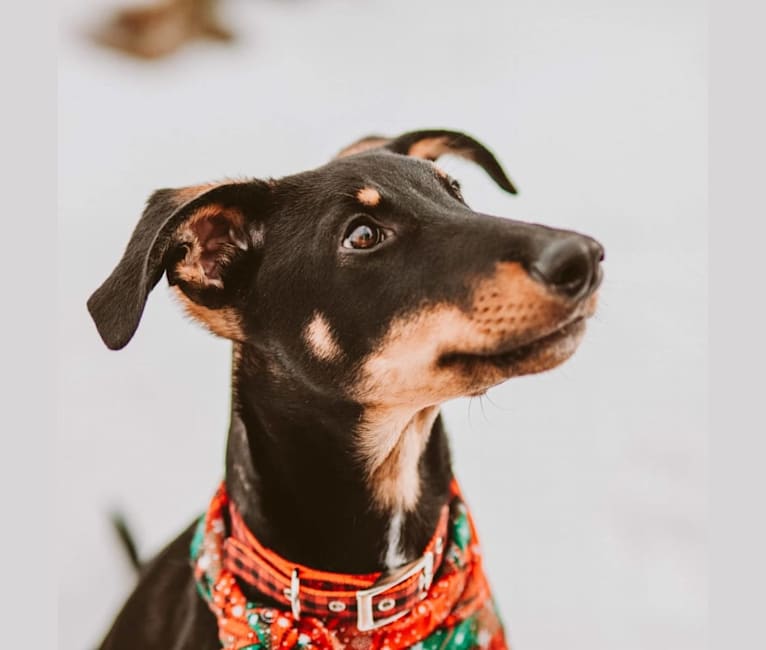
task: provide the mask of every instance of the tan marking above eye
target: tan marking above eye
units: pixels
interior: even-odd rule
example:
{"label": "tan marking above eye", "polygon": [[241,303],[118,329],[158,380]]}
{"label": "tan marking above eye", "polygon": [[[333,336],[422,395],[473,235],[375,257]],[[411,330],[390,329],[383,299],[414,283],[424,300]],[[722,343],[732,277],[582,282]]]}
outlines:
{"label": "tan marking above eye", "polygon": [[380,203],[381,197],[379,191],[371,187],[365,187],[360,189],[359,189],[356,195],[357,200],[364,205],[370,207],[375,207]]}
{"label": "tan marking above eye", "polygon": [[319,312],[316,312],[310,323],[306,327],[304,331],[304,338],[312,354],[318,358],[325,361],[331,361],[339,358],[342,354],[342,350],[325,316]]}

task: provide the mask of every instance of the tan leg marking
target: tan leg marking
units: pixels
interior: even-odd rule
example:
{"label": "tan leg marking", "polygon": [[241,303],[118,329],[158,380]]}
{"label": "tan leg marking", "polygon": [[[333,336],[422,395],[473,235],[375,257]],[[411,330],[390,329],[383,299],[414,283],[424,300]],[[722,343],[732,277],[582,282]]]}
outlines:
{"label": "tan leg marking", "polygon": [[365,187],[359,190],[356,195],[357,200],[364,205],[370,207],[375,207],[380,203],[381,197],[380,193],[375,188]]}
{"label": "tan leg marking", "polygon": [[[246,338],[242,328],[241,318],[234,308],[211,309],[196,303],[183,293],[178,286],[172,287],[175,296],[179,299],[187,314],[202,324],[213,333],[219,336],[236,341],[244,342]],[[239,363],[239,358],[235,357],[236,362]]]}
{"label": "tan leg marking", "polygon": [[316,357],[325,361],[331,361],[338,358],[342,355],[342,351],[338,343],[326,318],[321,313],[316,312],[312,320],[306,327],[304,331],[304,338],[308,345],[310,350]]}

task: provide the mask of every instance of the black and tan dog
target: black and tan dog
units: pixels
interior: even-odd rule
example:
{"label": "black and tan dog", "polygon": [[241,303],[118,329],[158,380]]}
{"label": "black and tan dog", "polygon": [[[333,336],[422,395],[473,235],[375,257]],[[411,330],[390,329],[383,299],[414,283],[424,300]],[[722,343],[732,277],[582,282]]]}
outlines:
{"label": "black and tan dog", "polygon": [[[293,562],[333,572],[364,573],[395,569],[418,558],[431,538],[449,494],[452,475],[447,440],[439,414],[440,403],[459,396],[478,395],[510,377],[547,370],[565,361],[577,348],[595,304],[604,250],[596,241],[582,234],[480,214],[467,207],[457,183],[432,162],[449,153],[475,161],[507,192],[516,192],[491,152],[470,137],[449,131],[420,131],[391,139],[371,137],[351,145],[324,167],[276,180],[252,180],[159,190],[152,195],[118,266],[88,302],[103,341],[114,350],[127,344],[137,328],[148,294],[164,274],[192,317],[233,343],[233,404],[226,462],[226,486],[246,525],[263,545]],[[102,648],[219,648],[216,621],[196,591],[188,559],[191,527],[148,565]]]}

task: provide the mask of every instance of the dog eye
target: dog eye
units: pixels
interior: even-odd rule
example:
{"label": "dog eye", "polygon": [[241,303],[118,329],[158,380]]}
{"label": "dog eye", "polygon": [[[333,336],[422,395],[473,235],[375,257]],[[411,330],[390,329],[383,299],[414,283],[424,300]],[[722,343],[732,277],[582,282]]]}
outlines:
{"label": "dog eye", "polygon": [[357,219],[350,224],[346,231],[342,244],[344,248],[362,250],[372,248],[382,242],[385,238],[385,234],[381,228],[368,219]]}

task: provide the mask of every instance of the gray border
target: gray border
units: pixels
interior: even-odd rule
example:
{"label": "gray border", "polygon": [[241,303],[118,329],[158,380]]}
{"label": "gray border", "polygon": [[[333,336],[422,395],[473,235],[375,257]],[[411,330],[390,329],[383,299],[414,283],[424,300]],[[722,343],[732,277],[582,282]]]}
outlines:
{"label": "gray border", "polygon": [[0,484],[2,488],[2,536],[3,576],[7,604],[3,604],[2,647],[55,646],[57,613],[56,585],[57,563],[66,559],[56,556],[53,500],[56,357],[55,327],[56,185],[56,70],[55,65],[56,9],[36,3],[14,3],[12,17],[2,22],[3,55],[0,59],[0,77],[3,81],[3,107],[0,134],[4,161],[3,178],[3,292],[1,360],[2,372],[2,448],[0,452]]}
{"label": "gray border", "polygon": [[764,460],[766,456],[766,427],[763,416],[765,351],[764,346],[764,245],[766,241],[766,217],[763,206],[766,136],[763,124],[766,114],[766,87],[764,81],[766,8],[762,2],[724,2],[720,0],[710,7],[710,234],[711,432],[710,503],[711,507],[710,572],[710,648],[747,648],[766,647],[764,620],[766,613],[766,564],[763,559],[766,545]]}

